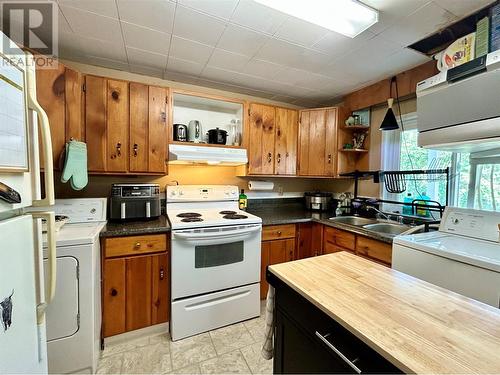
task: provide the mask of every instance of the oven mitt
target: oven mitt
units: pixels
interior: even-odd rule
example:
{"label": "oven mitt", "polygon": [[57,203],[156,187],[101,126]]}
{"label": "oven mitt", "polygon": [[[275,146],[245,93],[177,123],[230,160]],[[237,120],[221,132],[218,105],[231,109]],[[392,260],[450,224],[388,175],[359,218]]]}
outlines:
{"label": "oven mitt", "polygon": [[85,142],[71,141],[66,144],[66,157],[63,172],[61,176],[61,182],[65,183],[69,181],[71,186],[74,190],[81,190],[88,184],[87,163],[87,148]]}

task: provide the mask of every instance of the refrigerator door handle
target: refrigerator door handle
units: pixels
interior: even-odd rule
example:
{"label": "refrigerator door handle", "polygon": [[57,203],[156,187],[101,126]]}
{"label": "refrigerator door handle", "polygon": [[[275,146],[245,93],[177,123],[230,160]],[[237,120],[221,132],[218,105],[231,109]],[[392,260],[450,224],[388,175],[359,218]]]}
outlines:
{"label": "refrigerator door handle", "polygon": [[[37,307],[37,321],[40,325],[44,320],[45,312],[48,306],[52,301],[55,295],[56,287],[57,268],[55,223],[55,213],[48,211],[43,211],[39,212],[31,212],[32,217],[36,219],[45,219],[47,224],[47,238],[48,260],[48,267],[47,271],[48,277],[47,289],[45,293],[45,301],[41,301]],[[44,273],[43,266],[43,262],[39,262],[42,266],[41,272]]]}
{"label": "refrigerator door handle", "polygon": [[35,64],[33,56],[30,53],[26,52],[28,62],[26,72],[27,87],[28,107],[37,113],[40,122],[39,126],[41,135],[41,141],[44,158],[44,167],[45,197],[41,199],[32,201],[32,205],[36,207],[50,206],[55,204],[54,191],[53,160],[51,136],[48,116],[38,102],[36,95],[36,79]]}

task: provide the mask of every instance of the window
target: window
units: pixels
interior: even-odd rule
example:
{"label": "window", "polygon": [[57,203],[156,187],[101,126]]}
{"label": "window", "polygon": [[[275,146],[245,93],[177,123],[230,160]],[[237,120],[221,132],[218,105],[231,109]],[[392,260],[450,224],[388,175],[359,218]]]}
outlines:
{"label": "window", "polygon": [[[454,206],[486,210],[500,211],[500,152],[487,152],[468,154],[462,154],[425,149],[417,147],[417,117],[415,112],[403,116],[404,131],[399,130],[384,132],[382,136],[382,170],[444,169],[450,166],[450,176],[448,197],[446,194],[446,180],[436,175],[434,179],[417,179],[407,181],[407,188],[405,192],[400,194],[392,194],[387,192],[383,183],[381,186],[383,199],[401,201],[410,194],[413,199],[429,199]],[[393,211],[401,211],[401,205],[392,205],[383,208]]]}

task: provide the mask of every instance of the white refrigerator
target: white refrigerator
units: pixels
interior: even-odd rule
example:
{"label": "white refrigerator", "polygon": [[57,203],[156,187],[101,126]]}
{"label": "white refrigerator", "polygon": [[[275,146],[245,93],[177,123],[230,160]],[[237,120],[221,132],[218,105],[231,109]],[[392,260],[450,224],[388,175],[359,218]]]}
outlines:
{"label": "white refrigerator", "polygon": [[[32,207],[43,206],[50,206],[54,204],[54,193],[50,131],[47,116],[36,100],[36,88],[35,71],[31,54],[25,54],[19,49],[7,55],[6,45],[15,46],[0,30],[0,116],[0,374],[13,373],[47,373],[47,350],[45,324],[45,311],[55,292],[56,272],[55,255],[54,212],[31,212]],[[41,225],[41,218],[47,220],[49,248],[46,277],[44,271]],[[41,197],[41,189],[39,155],[40,150],[43,154],[44,166],[44,197]]]}

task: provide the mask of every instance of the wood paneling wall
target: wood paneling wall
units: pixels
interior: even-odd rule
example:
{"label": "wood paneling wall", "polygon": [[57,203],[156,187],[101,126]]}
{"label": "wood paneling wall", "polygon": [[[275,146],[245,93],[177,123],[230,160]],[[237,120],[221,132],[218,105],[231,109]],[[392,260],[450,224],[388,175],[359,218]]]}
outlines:
{"label": "wood paneling wall", "polygon": [[[344,97],[344,106],[351,111],[370,107],[387,101],[390,95],[390,76],[386,79],[378,82],[374,84],[351,93]],[[416,92],[416,87],[417,83],[438,73],[435,61],[433,60],[396,75],[398,81],[399,97],[405,97],[412,95]],[[395,87],[393,87],[393,96],[395,96]]]}

